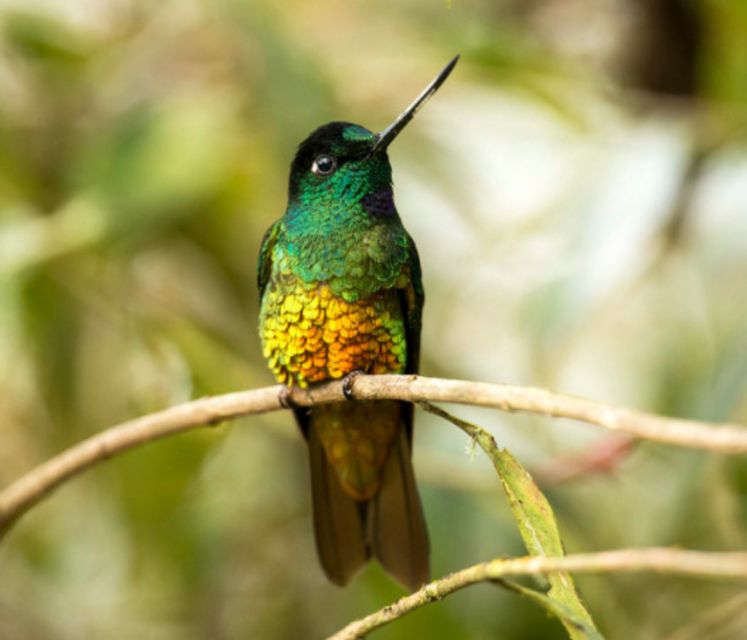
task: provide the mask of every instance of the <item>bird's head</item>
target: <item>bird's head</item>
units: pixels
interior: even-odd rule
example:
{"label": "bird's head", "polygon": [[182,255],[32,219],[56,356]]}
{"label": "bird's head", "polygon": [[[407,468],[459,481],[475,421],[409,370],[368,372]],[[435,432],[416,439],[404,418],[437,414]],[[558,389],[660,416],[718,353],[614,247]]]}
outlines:
{"label": "bird's head", "polygon": [[[289,199],[292,204],[304,206],[335,207],[360,202],[375,196],[374,209],[386,215],[386,203],[391,200],[391,168],[386,149],[413,117],[418,110],[446,79],[459,59],[457,55],[397,119],[381,133],[374,133],[361,126],[345,122],[331,122],[316,129],[300,144],[291,166],[289,189]],[[391,214],[395,210],[391,204]]]}

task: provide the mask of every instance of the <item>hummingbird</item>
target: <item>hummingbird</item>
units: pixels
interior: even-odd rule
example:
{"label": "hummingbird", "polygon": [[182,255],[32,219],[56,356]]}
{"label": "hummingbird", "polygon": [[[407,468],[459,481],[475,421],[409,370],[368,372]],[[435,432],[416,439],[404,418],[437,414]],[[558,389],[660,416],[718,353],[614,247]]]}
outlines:
{"label": "hummingbird", "polygon": [[[450,74],[459,59],[457,55],[391,124],[379,134],[350,122],[331,122],[314,130],[299,146],[290,168],[288,202],[285,214],[268,229],[262,241],[258,263],[260,303],[259,331],[264,356],[280,384],[303,387],[342,378],[348,385],[356,374],[417,374],[424,295],[418,252],[395,207],[387,148]],[[397,401],[351,401],[308,408],[294,408],[295,417],[309,449],[315,541],[320,563],[330,582],[343,586],[374,556],[389,574],[412,591],[429,580],[429,540],[411,461],[413,429],[413,404]]]}

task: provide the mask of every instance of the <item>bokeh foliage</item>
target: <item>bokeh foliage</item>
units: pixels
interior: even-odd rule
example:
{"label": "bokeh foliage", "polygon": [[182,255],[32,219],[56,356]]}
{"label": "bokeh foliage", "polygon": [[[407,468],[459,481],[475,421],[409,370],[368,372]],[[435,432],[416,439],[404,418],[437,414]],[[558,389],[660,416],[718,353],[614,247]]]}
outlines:
{"label": "bokeh foliage", "polygon": [[[742,0],[585,0],[406,2],[147,0],[6,0],[0,4],[0,476],[3,485],[62,448],[117,421],[196,396],[269,384],[256,333],[255,259],[261,234],[284,208],[287,168],[295,146],[314,126],[339,118],[382,129],[455,52],[463,53],[455,74],[392,149],[398,208],[420,248],[426,287],[424,374],[534,384],[673,415],[747,423],[747,11]],[[116,459],[71,484],[27,516],[0,546],[0,637],[5,638],[317,638],[396,597],[400,591],[373,565],[346,591],[326,584],[316,563],[311,535],[305,452],[288,415],[275,415],[176,438]],[[613,472],[545,486],[568,552],[671,543],[706,549],[740,549],[747,544],[747,466],[742,460],[643,444]],[[426,415],[418,415],[416,458],[438,575],[494,556],[522,554],[522,544],[488,461],[464,454],[465,436]],[[579,589],[602,632],[611,637],[697,637],[705,613],[739,596],[739,586],[663,577],[580,577]],[[376,637],[563,638],[563,628],[529,603],[485,585],[455,595],[379,632]],[[485,426],[538,476],[557,456],[602,442],[606,437],[584,427],[460,408],[460,414]],[[747,614],[737,606],[707,626],[715,638],[744,638]]]}

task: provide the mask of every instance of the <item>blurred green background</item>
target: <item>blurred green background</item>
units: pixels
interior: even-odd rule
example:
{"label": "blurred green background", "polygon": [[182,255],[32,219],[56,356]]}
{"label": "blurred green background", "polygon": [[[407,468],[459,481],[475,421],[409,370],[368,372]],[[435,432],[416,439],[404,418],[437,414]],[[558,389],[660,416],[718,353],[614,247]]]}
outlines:
{"label": "blurred green background", "polygon": [[[383,128],[457,51],[463,58],[452,77],[391,149],[399,211],[419,246],[426,286],[422,372],[431,375],[535,385],[672,415],[747,424],[747,4],[742,0],[382,0],[283,0],[5,0],[0,2],[0,486],[80,439],[119,421],[195,397],[272,383],[258,345],[255,259],[263,230],[284,210],[288,166],[296,144],[319,123],[344,118],[377,130]],[[311,537],[306,452],[289,415],[277,413],[171,439],[116,458],[73,482],[26,516],[0,545],[0,639],[316,639],[402,593],[373,565],[344,591],[328,584],[318,567]],[[588,474],[562,484],[545,472],[568,454],[608,443],[610,436],[577,424],[461,408],[457,413],[486,427],[542,480],[570,553],[649,544],[716,550],[744,549],[747,542],[747,464],[743,460],[649,444],[640,445],[609,474]],[[432,567],[436,576],[488,558],[524,552],[493,470],[455,428],[422,413],[417,420],[415,461],[432,538]],[[747,635],[745,592],[740,585],[657,576],[579,577],[578,584],[601,630],[611,638],[742,639]],[[375,638],[563,638],[562,626],[516,596],[485,584],[456,594],[376,633]]]}

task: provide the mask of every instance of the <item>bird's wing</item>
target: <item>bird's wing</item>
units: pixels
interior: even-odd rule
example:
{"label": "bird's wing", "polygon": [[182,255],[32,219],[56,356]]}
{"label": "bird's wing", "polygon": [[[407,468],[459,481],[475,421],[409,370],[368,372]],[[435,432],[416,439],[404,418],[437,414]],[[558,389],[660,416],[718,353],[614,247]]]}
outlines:
{"label": "bird's wing", "polygon": [[277,220],[265,233],[262,241],[257,268],[257,282],[261,300],[270,276],[272,265],[272,254],[281,226],[281,221]]}
{"label": "bird's wing", "polygon": [[[420,339],[424,298],[420,261],[414,241],[408,236],[408,257],[405,269],[409,272],[408,283],[404,288],[400,289],[400,302],[405,323],[405,333],[407,356],[405,373],[415,374],[419,371]],[[409,403],[403,403],[403,420],[410,443],[412,438],[413,418],[413,405]]]}
{"label": "bird's wing", "polygon": [[420,337],[422,325],[422,315],[424,300],[420,262],[416,247],[412,239],[408,236],[408,257],[405,268],[409,273],[408,285],[400,290],[400,301],[405,322],[407,354],[406,373],[417,373],[419,368],[420,344]]}

